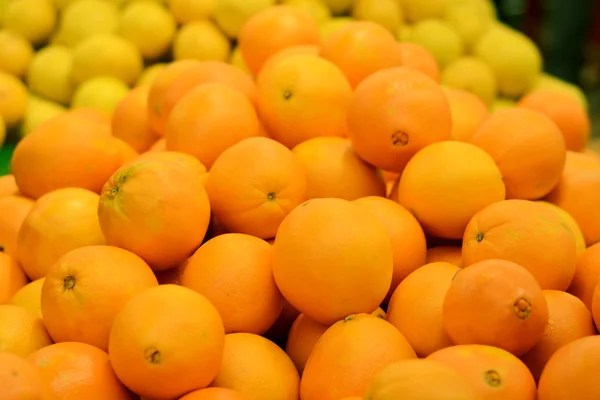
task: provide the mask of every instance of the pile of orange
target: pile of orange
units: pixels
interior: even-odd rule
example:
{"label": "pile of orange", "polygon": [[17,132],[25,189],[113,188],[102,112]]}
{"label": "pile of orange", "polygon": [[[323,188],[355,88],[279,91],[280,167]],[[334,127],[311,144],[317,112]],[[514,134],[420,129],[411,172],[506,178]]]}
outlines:
{"label": "pile of orange", "polygon": [[529,94],[514,107],[491,114],[480,99],[462,90],[442,88],[433,56],[417,45],[399,44],[387,30],[371,22],[351,22],[321,41],[316,23],[298,8],[277,5],[255,14],[243,28],[238,42],[253,76],[220,61],[176,61],[159,73],[149,88],[136,88],[121,102],[112,120],[94,110],[76,109],[45,122],[19,142],[12,161],[12,175],[0,178],[0,399],[176,400],[472,400],[599,400],[597,377],[600,370],[600,220],[600,157],[586,148],[590,123],[581,103],[552,89]]}

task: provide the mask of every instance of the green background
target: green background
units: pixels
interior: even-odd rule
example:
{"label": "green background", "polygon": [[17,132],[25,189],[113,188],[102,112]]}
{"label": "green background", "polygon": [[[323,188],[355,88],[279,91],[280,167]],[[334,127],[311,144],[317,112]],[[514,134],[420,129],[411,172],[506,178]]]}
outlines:
{"label": "green background", "polygon": [[4,175],[9,174],[10,168],[9,169],[10,164],[10,160],[14,149],[14,144],[10,143],[6,143],[0,150],[0,176]]}

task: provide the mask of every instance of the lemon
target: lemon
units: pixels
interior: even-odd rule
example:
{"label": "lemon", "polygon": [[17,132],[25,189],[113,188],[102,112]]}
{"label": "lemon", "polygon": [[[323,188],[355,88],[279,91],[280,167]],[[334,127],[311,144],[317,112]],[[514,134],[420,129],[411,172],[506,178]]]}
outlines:
{"label": "lemon", "polygon": [[102,75],[114,77],[121,80],[128,85],[135,83],[141,73],[143,67],[143,63],[141,55],[136,47],[128,41],[116,35],[105,34],[91,37],[83,41],[76,46],[73,51],[73,61],[72,78],[76,83],[80,83],[93,77]]}
{"label": "lemon", "polygon": [[256,13],[274,5],[277,0],[218,0],[213,16],[216,23],[226,35],[232,38],[236,38],[241,30],[242,27],[249,18]]}
{"label": "lemon", "polygon": [[403,9],[407,20],[411,22],[416,22],[427,19],[434,18],[439,18],[443,16],[447,5],[452,5],[455,0],[398,0]]}
{"label": "lemon", "polygon": [[284,0],[282,4],[294,6],[304,10],[319,23],[323,23],[331,18],[331,12],[325,3],[321,0]]}
{"label": "lemon", "polygon": [[321,37],[321,40],[325,40],[334,33],[338,31],[349,23],[356,20],[351,17],[334,17],[318,26]]}
{"label": "lemon", "polygon": [[5,11],[3,20],[1,25],[7,30],[12,31],[21,35],[33,45],[38,45],[43,43],[48,40],[54,29],[56,22],[56,13],[52,4],[49,0],[11,0],[8,5]]}
{"label": "lemon", "polygon": [[120,36],[128,40],[135,45],[146,60],[153,60],[165,54],[170,46],[176,31],[176,21],[166,8],[158,3],[149,1],[135,1],[126,5],[120,15],[118,32]]}
{"label": "lemon", "polygon": [[0,148],[2,147],[5,141],[6,137],[6,127],[4,121],[4,120],[0,115]]}
{"label": "lemon", "polygon": [[95,35],[115,33],[118,27],[118,9],[111,1],[97,0],[79,0],[68,4],[63,11],[57,34],[53,42],[70,46],[74,46],[83,40]]}
{"label": "lemon", "polygon": [[377,23],[389,30],[391,33],[395,34],[403,23],[403,13],[397,0],[356,0],[352,12],[353,17],[359,20],[365,20]]}
{"label": "lemon", "polygon": [[443,84],[449,87],[465,90],[474,94],[483,100],[489,106],[497,96],[497,84],[495,75],[490,66],[481,60],[471,56],[467,56],[458,59],[446,66],[441,75],[441,80]]}
{"label": "lemon", "polygon": [[143,71],[135,85],[136,86],[150,86],[153,82],[156,77],[168,64],[162,63],[157,63],[159,64],[154,64]]}
{"label": "lemon", "polygon": [[27,103],[27,89],[23,83],[16,77],[10,74],[0,71],[0,115],[9,128],[20,122],[24,116]]}
{"label": "lemon", "polygon": [[7,9],[8,9],[8,5],[11,0],[0,0],[0,25],[2,25],[1,22],[2,22]]}
{"label": "lemon", "polygon": [[334,15],[340,15],[345,13],[348,12],[351,8],[354,2],[354,0],[323,0],[324,2],[329,8]]}
{"label": "lemon", "polygon": [[541,73],[535,83],[531,89],[531,91],[541,89],[555,89],[572,95],[578,101],[587,109],[588,105],[587,99],[585,95],[581,89],[577,86],[562,80],[549,74],[545,73]]}
{"label": "lemon", "polygon": [[502,95],[515,98],[522,95],[534,85],[541,71],[542,65],[541,55],[535,44],[523,34],[500,25],[496,24],[493,28],[487,31],[474,46],[474,54],[489,64],[496,75],[499,91]]}
{"label": "lemon", "polygon": [[430,51],[437,61],[439,66],[443,68],[446,65],[460,57],[465,51],[463,39],[453,27],[445,21],[437,19],[426,19],[415,24],[412,28],[410,35],[410,41],[420,45]]}
{"label": "lemon", "polygon": [[487,30],[491,28],[494,20],[494,15],[490,13],[489,9],[485,1],[479,0],[454,0],[451,6],[447,7],[444,17],[456,31],[460,34],[467,49],[471,49],[476,42]]}
{"label": "lemon", "polygon": [[412,31],[412,25],[404,24],[405,25],[401,25],[397,31],[397,35],[396,35],[399,42],[409,42],[410,40],[411,35]]}
{"label": "lemon", "polygon": [[70,102],[74,89],[74,85],[71,79],[72,63],[72,54],[70,49],[64,46],[58,45],[52,45],[42,49],[34,56],[27,74],[27,81],[29,88],[33,93],[50,100],[66,105]]}
{"label": "lemon", "polygon": [[5,30],[0,30],[0,70],[19,77],[23,76],[27,70],[33,56],[33,48],[29,42],[21,36],[13,32],[3,29]]}
{"label": "lemon", "polygon": [[251,73],[247,66],[239,47],[235,47],[231,53],[229,60],[230,64],[239,68],[245,72],[249,74]]}
{"label": "lemon", "polygon": [[192,59],[203,61],[210,60],[226,61],[230,53],[230,42],[225,36],[215,25],[208,21],[197,21],[184,25],[177,34],[174,41],[173,50],[173,55],[175,60]]}
{"label": "lemon", "polygon": [[505,109],[512,108],[516,106],[516,102],[514,100],[500,97],[494,100],[491,105],[490,109],[491,113],[494,113]]}
{"label": "lemon", "polygon": [[184,24],[194,21],[200,21],[208,19],[214,12],[217,2],[221,0],[169,0],[168,2],[172,14],[179,23]]}
{"label": "lemon", "polygon": [[30,94],[28,98],[26,111],[23,123],[20,130],[21,137],[26,135],[35,129],[41,124],[56,116],[61,114],[67,111],[67,109],[58,103],[43,99],[34,95]]}
{"label": "lemon", "polygon": [[71,4],[82,0],[53,0],[54,7],[58,10],[61,11]]}
{"label": "lemon", "polygon": [[72,108],[94,108],[105,112],[111,115],[122,99],[126,96],[129,91],[129,87],[120,80],[110,76],[96,76],[82,83],[76,90],[71,104]]}

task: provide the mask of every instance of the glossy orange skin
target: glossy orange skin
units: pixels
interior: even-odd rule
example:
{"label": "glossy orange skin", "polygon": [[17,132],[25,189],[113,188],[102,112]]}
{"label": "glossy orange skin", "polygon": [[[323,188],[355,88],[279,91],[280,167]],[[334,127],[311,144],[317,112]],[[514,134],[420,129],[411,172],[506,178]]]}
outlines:
{"label": "glossy orange skin", "polygon": [[8,195],[14,195],[18,194],[19,190],[14,175],[10,174],[0,177],[0,198]]}
{"label": "glossy orange skin", "polygon": [[151,126],[148,117],[148,103],[149,87],[144,86],[132,89],[119,104],[115,110],[113,115],[111,127],[113,136],[123,140],[138,152],[143,152],[149,149],[159,138]]}
{"label": "glossy orange skin", "polygon": [[458,89],[443,88],[449,102],[452,116],[452,128],[451,139],[461,141],[470,142],[477,131],[485,122],[490,117],[490,113],[485,103],[477,96],[467,91]]}
{"label": "glossy orange skin", "polygon": [[418,44],[406,42],[403,42],[398,44],[401,56],[401,65],[404,66],[416,69],[427,75],[435,81],[440,83],[440,72],[436,61],[432,54],[426,49]]}
{"label": "glossy orange skin", "polygon": [[14,305],[4,304],[0,306],[0,352],[6,352],[25,357],[39,349],[51,345],[52,341],[45,328],[41,318],[26,309]]}
{"label": "glossy orange skin", "polygon": [[263,73],[268,70],[274,65],[280,61],[286,58],[294,55],[303,54],[308,54],[317,56],[320,51],[320,45],[298,45],[296,46],[286,47],[269,57],[261,68],[257,78]]}
{"label": "glossy orange skin", "polygon": [[230,389],[211,387],[212,388],[201,389],[197,391],[192,392],[180,398],[179,400],[248,400],[248,398],[240,393]]}
{"label": "glossy orange skin", "polygon": [[14,258],[4,253],[0,253],[0,304],[7,304],[9,301],[17,291],[28,283],[28,279],[23,271]]}
{"label": "glossy orange skin", "polygon": [[315,345],[319,339],[328,328],[328,326],[319,323],[310,319],[303,314],[300,314],[293,323],[288,335],[285,351],[294,363],[301,377],[307,361]]}

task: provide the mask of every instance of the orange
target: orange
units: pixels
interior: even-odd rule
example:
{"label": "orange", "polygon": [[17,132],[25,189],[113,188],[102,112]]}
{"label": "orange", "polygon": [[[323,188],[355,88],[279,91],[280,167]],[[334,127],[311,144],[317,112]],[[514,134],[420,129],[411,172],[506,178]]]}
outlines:
{"label": "orange", "polygon": [[458,246],[437,246],[427,249],[426,260],[427,263],[440,262],[446,262],[454,265],[462,269],[463,264],[462,257],[462,248]]}
{"label": "orange", "polygon": [[17,259],[30,279],[35,280],[45,276],[50,267],[62,256],[70,251],[80,247],[105,244],[105,240],[99,224],[97,211],[99,196],[91,191],[79,188],[64,188],[52,191],[38,199],[22,224],[17,239]]}
{"label": "orange", "polygon": [[364,393],[373,375],[386,366],[402,359],[416,358],[416,354],[404,336],[390,323],[369,314],[358,314],[349,316],[331,326],[321,337],[315,345],[308,359],[301,381],[301,399],[306,400],[337,400],[345,396],[359,395]]}
{"label": "orange", "polygon": [[144,396],[163,398],[171,398],[181,396],[194,390],[207,387],[217,374],[223,356],[224,334],[223,324],[216,308],[203,296],[190,289],[175,285],[160,285],[146,290],[129,300],[116,316],[110,333],[109,350],[111,364],[120,381],[133,391]]}
{"label": "orange", "polygon": [[115,137],[112,137],[113,143],[120,151],[122,155],[124,163],[130,162],[139,156],[139,154],[133,147],[123,140]]}
{"label": "orange", "polygon": [[148,150],[147,152],[161,151],[165,151],[166,149],[166,139],[163,137],[155,142]]}
{"label": "orange", "polygon": [[286,57],[275,63],[268,69],[261,73],[257,81],[258,109],[261,120],[270,136],[290,148],[310,138],[321,136],[345,136],[347,132],[346,111],[352,96],[352,90],[342,71],[331,62],[312,54],[298,54]]}
{"label": "orange", "polygon": [[586,247],[585,240],[577,222],[573,218],[570,214],[558,206],[551,203],[545,201],[539,200],[538,202],[550,208],[559,214],[560,219],[566,226],[572,234],[575,240],[577,258],[585,251]]}
{"label": "orange", "polygon": [[590,118],[583,104],[570,94],[559,90],[551,89],[541,89],[530,92],[518,101],[518,107],[533,110],[542,113],[551,119],[559,128],[565,140],[567,150],[582,151],[585,147],[590,136],[591,128]]}
{"label": "orange", "polygon": [[192,392],[180,398],[179,400],[248,400],[248,398],[240,393],[230,389],[220,388],[213,387],[213,388],[200,389],[200,390]]}
{"label": "orange", "polygon": [[509,261],[494,259],[489,259],[471,265],[460,270],[453,279],[444,299],[442,316],[445,329],[452,341],[457,344],[484,344],[498,347],[520,356],[529,351],[541,338],[548,320],[548,310],[547,303],[540,287],[532,274],[519,265]]}
{"label": "orange", "polygon": [[301,377],[307,361],[316,343],[328,328],[328,326],[319,323],[307,317],[303,314],[299,314],[291,327],[287,339],[285,350],[288,355],[293,362]]}
{"label": "orange", "polygon": [[574,275],[577,256],[574,236],[562,222],[558,213],[540,203],[524,200],[506,200],[488,206],[473,217],[465,230],[462,246],[463,262],[465,266],[488,259],[502,259],[514,262],[526,268],[536,279],[543,289],[567,290]]}
{"label": "orange", "polygon": [[285,5],[278,5],[261,10],[250,17],[244,25],[238,37],[239,48],[250,71],[256,76],[266,61],[272,56],[284,48],[301,45],[318,45],[320,41],[319,28],[316,22],[309,14],[297,7]]}
{"label": "orange", "polygon": [[536,400],[537,389],[536,383],[526,365],[511,353],[496,347],[473,344],[471,345],[461,345],[449,347],[438,351],[430,355],[428,359],[437,361],[456,369],[461,375],[469,379],[477,390],[482,399],[497,400],[511,399],[516,400]]}
{"label": "orange", "polygon": [[24,357],[43,347],[50,345],[52,341],[47,332],[41,319],[36,315],[23,308],[13,305],[4,304],[0,306],[0,352],[7,352]]}
{"label": "orange", "polygon": [[51,395],[49,385],[42,377],[40,372],[28,361],[20,357],[3,351],[0,355],[0,392],[5,400],[24,400],[28,399],[43,400],[53,400],[53,396]]}
{"label": "orange", "polygon": [[108,339],[114,318],[128,300],[143,290],[159,285],[150,267],[138,256],[125,250],[109,246],[89,246],[73,250],[62,257],[50,268],[43,284],[41,301],[44,324],[55,342],[75,341],[90,344],[106,351],[108,347]]}
{"label": "orange", "polygon": [[365,393],[365,399],[376,400],[415,399],[456,400],[480,400],[481,398],[475,387],[468,378],[462,375],[453,368],[442,363],[427,359],[406,359],[389,365],[378,372],[371,381]]}
{"label": "orange", "polygon": [[104,183],[125,161],[122,151],[102,125],[83,117],[67,113],[58,116],[42,124],[21,140],[16,146],[11,163],[11,168],[21,192],[26,196],[36,199],[53,190],[66,187],[79,187],[99,193]]}
{"label": "orange", "polygon": [[[181,279],[181,284],[205,296],[217,309],[222,317],[225,333],[244,332],[263,334],[273,325],[282,310],[283,300],[273,278],[271,262],[272,258],[272,248],[268,243],[259,238],[243,234],[231,233],[218,236],[204,243],[194,254],[187,263]],[[239,305],[244,305],[242,310]]]}
{"label": "orange", "polygon": [[292,209],[303,202],[306,198],[307,180],[301,164],[286,147],[272,139],[261,137],[255,137],[243,140],[223,152],[212,166],[206,184],[212,210],[217,219],[231,232],[245,233],[265,239],[274,237],[281,222]]}
{"label": "orange", "polygon": [[443,327],[442,316],[442,308],[445,296],[453,278],[459,269],[455,266],[445,262],[434,262],[421,267],[407,276],[398,286],[392,296],[388,306],[387,320],[392,324],[403,334],[420,357],[425,357],[435,351],[453,345]]}
{"label": "orange", "polygon": [[88,107],[77,108],[68,110],[67,114],[71,116],[81,117],[89,121],[94,123],[102,128],[106,134],[110,134],[111,124],[111,119],[110,115],[106,112],[96,108]]}
{"label": "orange", "polygon": [[0,176],[0,198],[9,195],[17,195],[19,191],[14,175],[8,174],[9,175]]}
{"label": "orange", "polygon": [[578,339],[558,349],[550,359],[543,370],[538,386],[538,400],[560,400],[565,399],[594,400],[600,398],[600,387],[596,384],[600,363],[600,336],[596,335]]}
{"label": "orange", "polygon": [[259,72],[259,76],[276,64],[280,61],[288,57],[301,54],[318,56],[320,51],[320,45],[312,45],[301,45],[286,47],[270,56],[266,61]]}
{"label": "orange", "polygon": [[103,189],[98,208],[100,224],[108,244],[126,249],[140,256],[155,270],[162,270],[175,267],[187,259],[202,242],[207,230],[210,216],[210,206],[202,180],[204,168],[198,161],[187,158],[182,162],[178,162],[174,159],[148,159],[142,156],[137,160],[130,163],[118,170],[106,183]]}
{"label": "orange", "polygon": [[388,171],[401,172],[409,160],[421,149],[435,142],[450,139],[452,124],[449,103],[441,87],[433,80],[419,71],[406,67],[397,67],[383,70],[370,75],[356,89],[348,110],[348,127],[349,137],[358,155],[370,164]]}
{"label": "orange", "polygon": [[333,197],[351,200],[369,196],[385,196],[385,184],[374,167],[366,163],[358,157],[348,139],[339,137],[316,137],[299,144],[292,149],[293,153],[303,166],[308,180],[307,199]]}
{"label": "orange", "polygon": [[41,278],[31,282],[20,288],[13,296],[10,300],[9,304],[15,305],[21,307],[42,318],[41,301],[41,295],[43,283],[46,278]]}
{"label": "orange", "polygon": [[495,161],[502,174],[507,189],[507,198],[538,199],[549,193],[560,181],[566,158],[566,150],[563,138],[558,128],[549,118],[535,111],[517,108],[513,108],[496,112],[486,121],[472,138],[471,142],[489,153]]}
{"label": "orange", "polygon": [[579,258],[576,265],[575,274],[568,290],[568,292],[579,298],[586,306],[589,311],[592,312],[592,306],[595,289],[600,279],[600,242],[587,248],[583,254]]}
{"label": "orange", "polygon": [[299,376],[292,362],[282,349],[272,342],[260,336],[249,333],[232,333],[226,335],[222,363],[219,371],[211,386],[227,388],[237,391],[251,400],[267,400],[271,399],[284,400],[299,400]]}
{"label": "orange", "polygon": [[465,228],[474,215],[489,205],[505,199],[505,187],[501,173],[490,155],[472,144],[453,141],[445,141],[430,145],[417,153],[408,163],[400,179],[398,190],[398,202],[412,212],[420,222],[426,233],[440,238],[457,239],[462,238]]}
{"label": "orange", "polygon": [[64,342],[50,345],[37,351],[29,356],[29,360],[36,366],[45,380],[49,382],[52,394],[58,399],[83,398],[91,400],[134,400],[133,395],[119,382],[112,369],[108,354],[98,348],[84,343],[70,342]]}
{"label": "orange", "polygon": [[0,251],[0,304],[7,304],[16,292],[28,283],[28,279],[23,271],[14,258]]}
{"label": "orange", "polygon": [[309,200],[293,210],[284,220],[279,228],[273,247],[273,271],[276,283],[284,297],[297,309],[308,317],[325,325],[330,325],[353,313],[370,313],[380,305],[389,290],[393,271],[393,249],[386,229],[372,213],[357,205],[342,199],[327,198]]}
{"label": "orange", "polygon": [[8,195],[0,198],[0,252],[4,252],[9,255],[15,257],[16,252],[18,232],[27,215],[34,205],[34,201],[21,195]]}
{"label": "orange", "polygon": [[565,166],[565,170],[570,171],[574,169],[595,170],[600,170],[600,158],[591,153],[584,153],[568,150],[566,156]]}
{"label": "orange", "polygon": [[112,120],[112,134],[116,137],[123,140],[138,152],[143,152],[149,149],[159,138],[152,128],[150,124],[147,111],[148,103],[149,87],[144,86],[132,89],[121,101],[115,109]]}
{"label": "orange", "polygon": [[538,380],[547,362],[556,351],[567,344],[582,337],[596,335],[591,313],[586,307],[584,303],[576,297],[568,293],[554,290],[544,290],[543,293],[548,306],[549,316],[548,321],[543,334],[541,338],[531,350],[521,358],[529,368],[535,379]]}
{"label": "orange", "polygon": [[370,196],[372,197],[364,197],[354,201],[354,203],[372,213],[384,226],[392,243],[394,260],[393,269],[392,282],[386,298],[389,299],[400,282],[411,273],[426,263],[426,242],[425,235],[417,219],[407,210],[394,201],[381,197]]}
{"label": "orange", "polygon": [[243,94],[227,85],[219,82],[200,85],[186,94],[177,102],[169,115],[165,129],[166,145],[168,150],[180,151],[193,155],[209,169],[222,152],[245,138],[259,136],[259,120],[253,105]]}
{"label": "orange", "polygon": [[428,76],[437,82],[440,82],[440,72],[436,61],[433,55],[425,48],[415,43],[402,42],[397,45],[400,49],[401,61],[401,66],[404,66],[416,69]]}
{"label": "orange", "polygon": [[321,48],[320,56],[330,61],[340,69],[348,80],[352,88],[356,88],[364,79],[378,71],[402,65],[402,57],[400,49],[393,35],[383,27],[373,22],[367,21],[353,21],[346,24],[323,40]]}
{"label": "orange", "polygon": [[477,131],[489,117],[490,113],[485,104],[479,97],[467,91],[458,89],[444,88],[444,92],[448,99],[451,111],[452,121],[452,128],[451,139],[466,142],[470,142]]}

